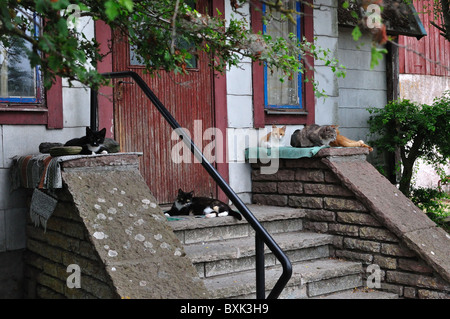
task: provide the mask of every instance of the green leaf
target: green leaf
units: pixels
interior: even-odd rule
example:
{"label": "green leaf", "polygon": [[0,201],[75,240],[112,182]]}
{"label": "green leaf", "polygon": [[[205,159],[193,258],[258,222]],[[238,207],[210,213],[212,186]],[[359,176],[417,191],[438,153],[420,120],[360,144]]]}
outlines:
{"label": "green leaf", "polygon": [[133,10],[134,4],[133,0],[120,0],[120,4],[126,8],[129,12],[132,12]]}
{"label": "green leaf", "polygon": [[344,1],[342,5],[342,8],[347,9],[348,9],[349,5],[349,1]]}
{"label": "green leaf", "polygon": [[352,32],[352,36],[354,40],[354,41],[358,41],[362,35],[362,33],[359,27],[357,26],[356,25]]}
{"label": "green leaf", "polygon": [[107,16],[111,21],[115,19],[119,14],[119,8],[118,4],[115,1],[111,0],[107,0],[109,1],[105,2],[105,12]]}
{"label": "green leaf", "polygon": [[371,51],[371,57],[370,66],[372,70],[377,64],[378,66],[379,62],[379,61],[383,59],[383,54],[387,54],[388,53],[387,49],[382,48],[382,49],[377,48],[374,46],[372,46]]}

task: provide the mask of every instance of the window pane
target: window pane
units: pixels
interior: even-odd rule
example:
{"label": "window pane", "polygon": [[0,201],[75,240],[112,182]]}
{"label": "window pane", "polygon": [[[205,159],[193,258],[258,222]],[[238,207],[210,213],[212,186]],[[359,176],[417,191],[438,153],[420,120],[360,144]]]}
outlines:
{"label": "window pane", "polygon": [[[18,37],[10,37],[7,48],[0,42],[0,102],[13,103],[36,103],[40,102],[41,93],[39,74],[38,68],[30,65],[27,52],[31,51],[32,45],[27,41]],[[35,24],[32,32],[26,32],[29,36],[36,35],[39,31],[39,19],[34,13],[27,13],[25,18]],[[23,16],[25,17],[23,13],[18,12],[16,16]]]}
{"label": "window pane", "polygon": [[0,93],[1,97],[7,98],[36,97],[36,72],[35,68],[32,68],[26,53],[26,48],[31,49],[31,44],[30,44],[22,39],[15,39],[9,48],[1,48],[0,55]]}
{"label": "window pane", "polygon": [[[297,108],[300,107],[301,101],[301,93],[299,84],[301,84],[301,76],[295,76],[289,81],[287,77],[281,70],[275,70],[271,71],[266,68],[266,105],[272,107],[278,106],[293,107]],[[265,34],[271,35],[272,38],[285,37],[292,33],[299,37],[299,18],[296,25],[286,19],[281,20],[281,14],[278,12],[272,12],[273,18],[268,25],[265,26]],[[286,8],[298,10],[297,1],[289,0],[283,0],[284,4]],[[281,77],[285,80],[283,82],[279,81]]]}

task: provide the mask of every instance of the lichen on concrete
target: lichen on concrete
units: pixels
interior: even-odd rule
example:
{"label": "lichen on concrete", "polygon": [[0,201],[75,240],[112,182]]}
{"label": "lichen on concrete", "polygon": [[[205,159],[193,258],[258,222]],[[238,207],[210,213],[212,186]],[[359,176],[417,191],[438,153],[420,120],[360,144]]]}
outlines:
{"label": "lichen on concrete", "polygon": [[104,264],[105,270],[111,278],[117,292],[122,298],[207,298],[206,290],[197,275],[190,260],[186,257],[182,246],[178,239],[168,225],[166,219],[142,177],[137,169],[114,169],[98,167],[76,167],[63,169],[63,176],[64,184],[72,195],[74,202],[90,236],[90,240]]}

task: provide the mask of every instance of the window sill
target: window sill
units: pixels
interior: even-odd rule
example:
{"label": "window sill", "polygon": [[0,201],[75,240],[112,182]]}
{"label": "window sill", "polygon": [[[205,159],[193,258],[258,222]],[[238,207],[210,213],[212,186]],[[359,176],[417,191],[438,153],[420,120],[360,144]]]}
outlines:
{"label": "window sill", "polygon": [[306,111],[297,110],[293,109],[272,109],[266,108],[265,111],[266,114],[271,115],[278,115],[276,114],[283,115],[308,115],[308,112]]}
{"label": "window sill", "polygon": [[48,109],[44,107],[40,107],[38,106],[34,107],[25,105],[15,106],[8,106],[0,105],[0,112],[48,112]]}

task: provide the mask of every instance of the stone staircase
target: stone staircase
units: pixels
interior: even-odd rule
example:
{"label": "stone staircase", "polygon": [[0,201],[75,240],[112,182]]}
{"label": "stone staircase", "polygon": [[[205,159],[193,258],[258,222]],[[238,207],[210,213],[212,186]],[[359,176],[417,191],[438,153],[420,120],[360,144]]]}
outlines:
{"label": "stone staircase", "polygon": [[[279,298],[350,298],[354,299],[369,298],[398,298],[395,294],[363,289],[362,263],[345,261],[331,257],[333,236],[303,230],[302,219],[304,211],[296,208],[249,205],[251,211],[263,225],[287,255],[293,264],[293,275]],[[233,217],[209,218],[180,217],[170,219],[169,223],[177,236],[184,245],[185,252],[190,258],[210,294],[208,298],[255,298],[256,285],[255,280],[255,250],[254,231],[246,221],[236,221]],[[282,267],[266,246],[265,261],[266,294],[269,293],[281,274]]]}

